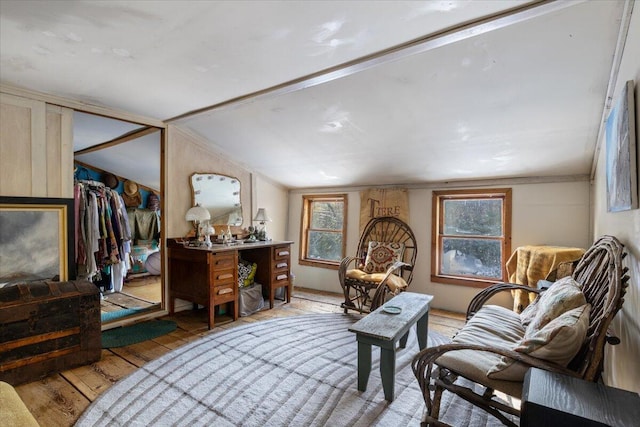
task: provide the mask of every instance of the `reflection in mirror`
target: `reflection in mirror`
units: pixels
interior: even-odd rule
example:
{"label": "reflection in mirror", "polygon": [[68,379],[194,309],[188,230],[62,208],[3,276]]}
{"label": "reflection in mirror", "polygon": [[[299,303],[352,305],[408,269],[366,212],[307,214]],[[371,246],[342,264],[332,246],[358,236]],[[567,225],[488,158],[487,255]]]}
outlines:
{"label": "reflection in mirror", "polygon": [[211,217],[210,223],[214,225],[223,224],[237,226],[241,226],[243,221],[240,191],[241,189],[240,181],[236,178],[224,175],[216,174],[204,174],[196,173],[191,176],[191,185],[193,194],[194,205],[198,204],[206,208],[210,211]]}

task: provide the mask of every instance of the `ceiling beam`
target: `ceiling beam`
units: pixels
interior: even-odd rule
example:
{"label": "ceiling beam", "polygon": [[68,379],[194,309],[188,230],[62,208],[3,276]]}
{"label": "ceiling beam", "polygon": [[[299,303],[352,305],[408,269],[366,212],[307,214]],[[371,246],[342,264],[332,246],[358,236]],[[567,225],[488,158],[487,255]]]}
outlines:
{"label": "ceiling beam", "polygon": [[282,83],[212,105],[187,112],[165,120],[166,123],[174,122],[212,111],[239,105],[261,99],[270,98],[297,91],[348,76],[377,66],[438,48],[535,18],[582,3],[587,0],[558,1],[554,0],[535,0],[505,11],[457,25],[350,61]]}
{"label": "ceiling beam", "polygon": [[80,150],[74,152],[74,156],[85,154],[116,146],[130,141],[136,139],[140,138],[158,131],[161,129],[154,127],[147,126],[140,129],[136,129],[118,137],[108,141]]}

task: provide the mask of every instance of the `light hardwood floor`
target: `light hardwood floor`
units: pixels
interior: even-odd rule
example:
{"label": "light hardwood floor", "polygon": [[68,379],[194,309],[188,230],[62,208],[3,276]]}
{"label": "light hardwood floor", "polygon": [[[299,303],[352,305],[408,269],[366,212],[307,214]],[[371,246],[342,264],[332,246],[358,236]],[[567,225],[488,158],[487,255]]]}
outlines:
{"label": "light hardwood floor", "polygon": [[[287,305],[277,300],[274,309],[261,311],[250,316],[240,318],[233,323],[230,318],[216,319],[216,327],[207,331],[205,310],[180,312],[164,318],[177,321],[178,327],[173,333],[126,347],[103,350],[101,360],[93,364],[62,372],[34,382],[17,386],[16,390],[31,412],[42,426],[72,426],[92,401],[116,382],[142,366],[168,352],[202,336],[222,330],[278,317],[284,317],[312,313],[340,313],[341,295],[304,289],[296,288],[291,303]],[[463,325],[464,315],[437,310],[431,310],[429,318],[429,328],[448,336],[452,335]]]}

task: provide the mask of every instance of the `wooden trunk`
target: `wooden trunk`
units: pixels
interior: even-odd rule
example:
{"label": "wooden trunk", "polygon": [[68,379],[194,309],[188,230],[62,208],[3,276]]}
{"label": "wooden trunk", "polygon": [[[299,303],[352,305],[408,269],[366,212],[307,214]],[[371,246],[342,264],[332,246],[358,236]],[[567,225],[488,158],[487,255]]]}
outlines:
{"label": "wooden trunk", "polygon": [[99,290],[94,285],[87,281],[49,282],[51,281],[18,284],[0,289],[0,379],[13,385],[33,381],[54,373],[98,361],[101,355],[101,327]]}

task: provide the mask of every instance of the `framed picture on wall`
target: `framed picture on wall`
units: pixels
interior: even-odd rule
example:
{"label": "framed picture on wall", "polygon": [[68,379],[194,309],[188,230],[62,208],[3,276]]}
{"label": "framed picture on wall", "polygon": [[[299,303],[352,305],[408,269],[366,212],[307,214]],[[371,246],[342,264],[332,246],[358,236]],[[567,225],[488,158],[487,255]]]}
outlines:
{"label": "framed picture on wall", "polygon": [[613,107],[606,122],[606,167],[607,189],[607,211],[612,212],[624,211],[638,208],[638,180],[637,169],[639,161],[636,137],[635,120],[634,81],[627,81],[619,97]]}
{"label": "framed picture on wall", "polygon": [[0,287],[12,283],[39,280],[56,280],[65,281],[75,278],[74,235],[74,199],[57,198],[0,197]]}

